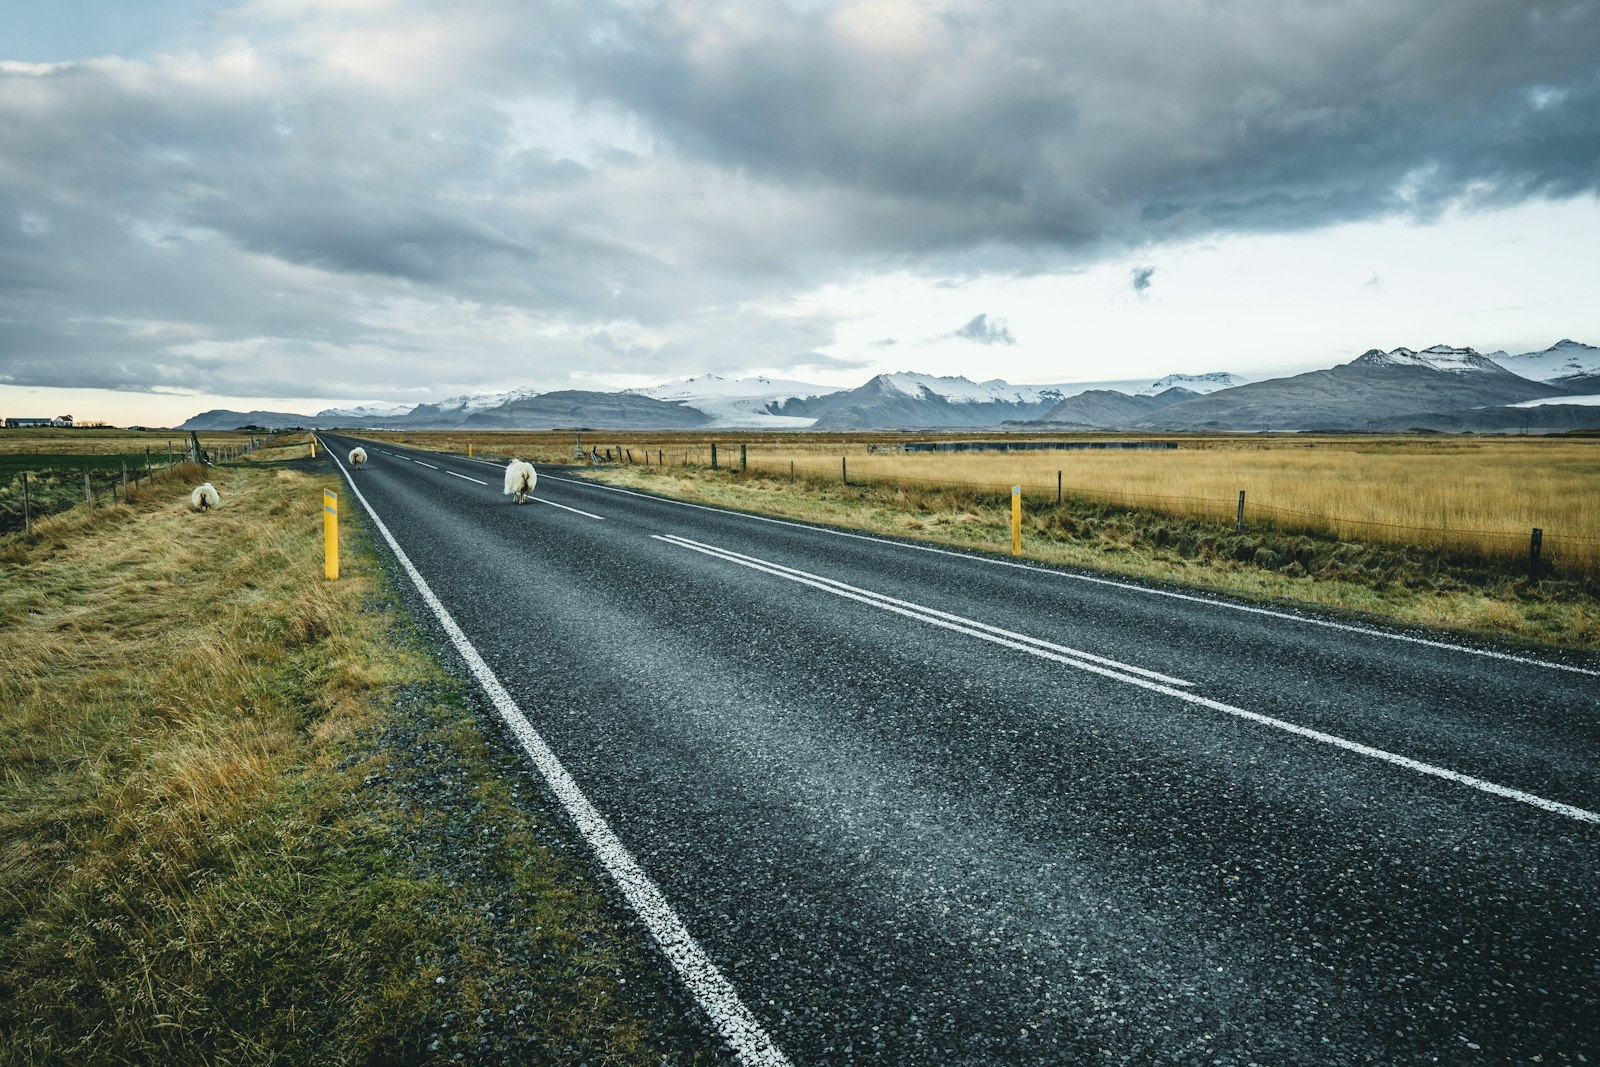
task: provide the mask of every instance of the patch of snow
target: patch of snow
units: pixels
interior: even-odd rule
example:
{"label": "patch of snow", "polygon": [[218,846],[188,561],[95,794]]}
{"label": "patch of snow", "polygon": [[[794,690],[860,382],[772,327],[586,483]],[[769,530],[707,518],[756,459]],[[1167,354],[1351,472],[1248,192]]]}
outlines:
{"label": "patch of snow", "polygon": [[1504,368],[1469,348],[1458,348],[1442,345],[1436,345],[1418,352],[1401,346],[1386,353],[1376,349],[1370,350],[1351,362],[1368,366],[1413,366],[1457,374],[1502,372]]}
{"label": "patch of snow", "polygon": [[1036,403],[1060,399],[1071,391],[1071,387],[1055,384],[1033,385],[1017,385],[998,379],[974,382],[962,376],[937,376],[913,372],[898,372],[878,375],[876,380],[911,397],[923,397],[927,392],[940,397],[949,403]]}
{"label": "patch of snow", "polygon": [[398,404],[390,403],[355,406],[347,408],[329,408],[317,413],[316,418],[353,418],[386,417],[408,414],[417,405],[411,404]]}
{"label": "patch of snow", "polygon": [[1600,394],[1561,396],[1539,398],[1508,405],[1512,407],[1525,408],[1554,405],[1600,406]]}
{"label": "patch of snow", "polygon": [[531,398],[541,395],[542,390],[520,389],[494,394],[472,394],[452,397],[438,403],[438,407],[445,412],[455,411],[464,415],[499,407],[509,402]]}
{"label": "patch of snow", "polygon": [[1502,367],[1523,377],[1539,381],[1550,381],[1568,376],[1600,374],[1600,348],[1564,338],[1546,350],[1511,356],[1501,352],[1491,357]]}
{"label": "patch of snow", "polygon": [[798,381],[757,376],[745,378],[728,379],[712,374],[672,380],[655,386],[625,390],[628,394],[641,395],[668,402],[677,402],[703,412],[718,426],[783,429],[805,429],[816,423],[814,417],[772,415],[767,408],[791,399],[813,397],[839,391],[833,387]]}
{"label": "patch of snow", "polygon": [[1135,395],[1154,396],[1174,387],[1179,387],[1202,395],[1245,384],[1246,379],[1233,373],[1220,371],[1195,375],[1185,374],[1170,374],[1138,390]]}

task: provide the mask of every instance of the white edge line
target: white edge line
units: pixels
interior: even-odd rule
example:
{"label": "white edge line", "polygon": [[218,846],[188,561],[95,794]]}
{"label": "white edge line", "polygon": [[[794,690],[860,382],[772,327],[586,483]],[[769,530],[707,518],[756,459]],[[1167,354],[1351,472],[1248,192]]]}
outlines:
{"label": "white edge line", "polygon": [[740,998],[736,990],[693,938],[673,908],[538,733],[407,556],[356,485],[345,467],[330,453],[357,498],[484,691],[520,743],[597,858],[637,914],[684,983],[743,1064],[759,1067],[786,1067],[790,1062]]}
{"label": "white edge line", "polygon": [[678,535],[667,535],[664,539],[687,546],[710,549],[730,558],[751,560],[777,570],[811,579],[876,600],[906,608],[918,613],[931,616],[1045,649],[1049,651],[1098,663],[1116,670],[1136,674],[1172,685],[1191,687],[1195,683],[1158,672],[1002,628],[924,605],[899,599],[876,591],[854,586],[838,580],[700,542]]}
{"label": "white edge line", "polygon": [[440,468],[431,464],[426,463],[420,460],[414,460],[412,461],[418,464],[427,467],[430,469],[439,470]]}
{"label": "white edge line", "polygon": [[997,644],[1004,645],[1174,698],[1405,768],[1529,805],[1583,822],[1600,825],[1600,813],[1576,807],[1334,735],[1200,696],[1192,692],[1064,656],[1059,655],[864,597],[815,581],[782,572],[752,559],[737,558],[715,550],[652,534],[655,539],[803,584],[942,627],[963,632]]}
{"label": "white edge line", "polygon": [[1262,615],[1359,634],[1600,678],[1600,670],[1392,632],[1251,605],[1048,568],[979,554],[890,539],[673,499],[585,480],[547,475],[550,480],[567,482],[634,496],[654,501],[831,535],[1028,571],[1057,578],[1073,580],[1243,612]]}
{"label": "white edge line", "polygon": [[487,486],[487,482],[454,472],[448,470],[443,473],[476,483],[476,484]]}

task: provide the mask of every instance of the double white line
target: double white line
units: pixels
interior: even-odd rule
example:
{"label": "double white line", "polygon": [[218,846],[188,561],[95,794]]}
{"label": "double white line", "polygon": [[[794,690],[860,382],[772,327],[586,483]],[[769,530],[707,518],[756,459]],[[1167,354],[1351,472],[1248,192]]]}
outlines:
{"label": "double white line", "polygon": [[1060,645],[929,607],[902,600],[825,577],[675,535],[652,535],[655,539],[767,573],[904,616],[1043,658],[1124,681],[1139,683],[1147,680],[1171,686],[1188,687],[1194,683],[1076,649]]}
{"label": "double white line", "polygon": [[841,597],[1078,669],[1136,686],[1186,702],[1433,777],[1439,778],[1590,824],[1600,823],[1600,814],[1320,731],[1204,697],[1189,690],[1190,682],[899,599],[794,568],[675,535],[652,535],[656,540],[814,588]]}

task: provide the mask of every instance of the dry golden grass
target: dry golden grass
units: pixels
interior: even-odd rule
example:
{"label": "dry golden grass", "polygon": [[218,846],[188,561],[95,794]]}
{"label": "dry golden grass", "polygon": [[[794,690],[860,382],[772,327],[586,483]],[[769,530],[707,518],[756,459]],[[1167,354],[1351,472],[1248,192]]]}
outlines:
{"label": "dry golden grass", "polygon": [[[1584,576],[1556,575],[1531,583],[1522,569],[1462,559],[1449,552],[1263,530],[1235,534],[1229,522],[1158,515],[1102,503],[1069,502],[1058,509],[1052,494],[1048,502],[1034,500],[1025,511],[1023,538],[1025,558],[1187,586],[1252,599],[1357,613],[1390,622],[1493,635],[1531,643],[1590,649],[1600,648],[1600,583]],[[787,473],[738,475],[701,468],[620,467],[595,471],[604,482],[697,502],[1001,554],[1010,553],[1009,493],[962,489],[923,489],[887,483],[841,485],[838,479],[790,482]]]}
{"label": "dry golden grass", "polygon": [[[181,454],[188,441],[188,433],[174,430],[141,431],[88,429],[38,428],[0,430],[0,455],[124,455],[143,454],[148,447],[153,458],[165,462],[170,447],[174,454]],[[202,446],[208,449],[249,443],[251,434],[225,431],[198,433]]]}
{"label": "dry golden grass", "polygon": [[[1065,498],[1122,505],[1159,515],[1233,521],[1240,490],[1246,491],[1246,526],[1318,533],[1385,544],[1442,547],[1504,562],[1525,558],[1532,528],[1543,530],[1544,559],[1585,574],[1600,574],[1600,439],[1568,437],[1269,436],[1153,437],[1106,435],[1005,435],[1004,440],[1170,440],[1179,447],[1169,450],[932,453],[914,454],[883,451],[907,440],[984,440],[982,434],[697,434],[584,433],[584,443],[643,464],[708,466],[712,439],[718,441],[720,466],[735,467],[745,443],[750,469],[777,475],[789,474],[821,482],[839,480],[843,457],[852,481],[889,483],[912,488],[958,488],[999,494],[1020,483],[1031,500],[1055,501],[1059,470]],[[464,453],[470,441],[480,455],[520,456],[539,462],[572,462],[577,433],[395,433],[417,446]]]}
{"label": "dry golden grass", "polygon": [[[1532,527],[1543,529],[1545,557],[1586,573],[1600,568],[1600,441],[1576,439],[1375,439],[1328,438],[1184,442],[1176,450],[939,454],[868,454],[849,457],[850,478],[922,487],[963,486],[1000,490],[1019,483],[1032,498],[1054,501],[1059,471],[1065,498],[1103,501],[1172,516],[1234,520],[1240,490],[1246,493],[1246,526],[1332,533],[1336,537],[1394,544],[1450,547],[1490,558],[1520,558],[1526,553]],[[833,478],[838,470],[803,454],[751,457],[752,467],[783,474],[790,459],[814,476]]]}
{"label": "dry golden grass", "polygon": [[[446,1062],[425,1048],[442,1024],[464,1037],[507,1024],[516,996],[538,1001],[528,1033],[547,1047],[582,1049],[598,1063],[661,1063],[661,1052],[620,994],[643,966],[576,864],[540,841],[554,829],[523,810],[456,686],[409,631],[355,518],[348,519],[341,581],[322,580],[321,493],[334,477],[243,465],[233,468],[183,467],[117,505],[66,512],[32,534],[0,539],[0,1063]],[[436,811],[398,780],[411,753],[424,751],[467,791],[485,863],[504,875],[456,880],[406,859],[455,840],[461,811]],[[205,477],[220,489],[221,508],[201,515],[188,510],[188,487]],[[536,946],[534,967],[496,950],[507,939]],[[379,742],[388,730],[404,731],[403,756]],[[495,908],[517,927],[494,926]],[[452,967],[448,988],[434,981]]]}

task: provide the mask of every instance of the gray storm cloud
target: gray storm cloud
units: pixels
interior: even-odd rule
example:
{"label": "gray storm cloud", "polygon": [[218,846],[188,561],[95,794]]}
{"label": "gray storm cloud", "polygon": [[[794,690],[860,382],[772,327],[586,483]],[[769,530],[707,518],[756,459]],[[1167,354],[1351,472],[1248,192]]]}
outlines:
{"label": "gray storm cloud", "polygon": [[[864,269],[906,268],[943,274],[1070,265],[1194,235],[1301,230],[1401,213],[1425,222],[1451,204],[1485,207],[1596,193],[1600,163],[1600,3],[1570,2],[1141,3],[1098,5],[857,3],[839,6],[747,3],[490,5],[326,16],[295,23],[231,16],[219,21],[214,54],[0,65],[0,379],[17,384],[165,388],[371,396],[377,373],[393,388],[438,383],[443,355],[460,381],[565,377],[572,372],[678,374],[796,358],[831,343],[827,318],[766,311],[792,294]],[[991,344],[1010,333],[985,320]]]}
{"label": "gray storm cloud", "polygon": [[1017,341],[1004,321],[997,319],[991,320],[986,313],[981,313],[951,333],[951,337],[987,345],[997,344],[1016,345]]}

